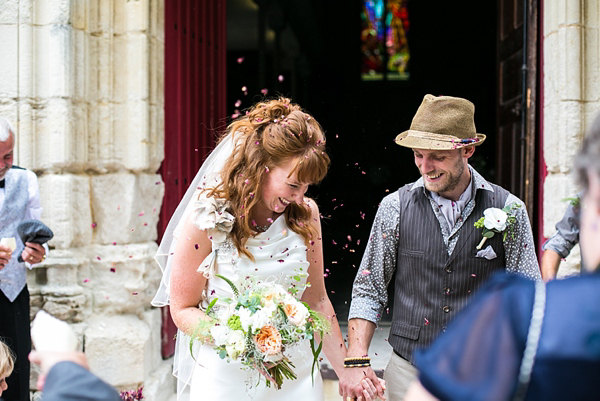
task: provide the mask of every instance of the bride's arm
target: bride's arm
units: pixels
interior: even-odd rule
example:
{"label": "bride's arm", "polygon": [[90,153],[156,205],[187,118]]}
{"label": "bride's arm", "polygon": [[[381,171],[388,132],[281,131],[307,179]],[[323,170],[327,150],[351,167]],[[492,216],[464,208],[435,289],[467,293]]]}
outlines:
{"label": "bride's arm", "polygon": [[[315,201],[309,200],[309,204],[312,213],[311,218],[311,222],[318,233],[311,243],[308,248],[307,257],[310,264],[308,270],[308,279],[310,286],[305,291],[302,297],[302,301],[306,302],[311,308],[325,315],[331,324],[331,332],[322,339],[324,352],[340,380],[347,374],[349,369],[344,369],[344,359],[346,356],[346,348],[335,312],[327,294],[324,279],[324,266],[321,228],[319,211]],[[356,398],[355,394],[341,394],[344,398],[349,397]],[[379,390],[381,386],[378,381],[374,384]],[[383,394],[382,388],[380,393]]]}
{"label": "bride's arm", "polygon": [[206,284],[206,279],[202,273],[197,272],[198,267],[211,251],[212,244],[205,231],[201,231],[193,224],[192,219],[188,218],[179,237],[175,250],[171,269],[170,290],[170,311],[175,325],[185,333],[191,335],[200,319],[205,319],[206,315],[198,306],[202,299],[202,292]]}

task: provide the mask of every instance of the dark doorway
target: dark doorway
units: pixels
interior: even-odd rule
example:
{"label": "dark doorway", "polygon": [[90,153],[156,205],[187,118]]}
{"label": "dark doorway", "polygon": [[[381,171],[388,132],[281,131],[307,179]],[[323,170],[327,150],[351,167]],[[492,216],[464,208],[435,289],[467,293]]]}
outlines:
{"label": "dark doorway", "polygon": [[[347,318],[352,284],[369,236],[371,225],[381,199],[401,186],[418,178],[411,151],[393,144],[394,136],[409,128],[413,116],[425,94],[460,96],[471,100],[476,106],[475,121],[478,132],[488,135],[487,143],[478,148],[471,164],[488,179],[493,180],[495,175],[496,49],[497,9],[494,1],[469,0],[450,2],[443,0],[410,0],[407,4],[411,27],[407,37],[410,48],[410,78],[406,80],[362,81],[360,39],[362,1],[278,0],[228,0],[228,111],[230,116],[262,97],[261,89],[268,89],[268,96],[280,94],[290,97],[314,115],[326,130],[332,165],[328,176],[320,186],[308,191],[321,207],[325,252],[325,266],[329,269],[326,281],[330,295],[341,321]],[[385,314],[383,320],[389,320],[391,315]],[[260,29],[267,30],[263,38]]]}

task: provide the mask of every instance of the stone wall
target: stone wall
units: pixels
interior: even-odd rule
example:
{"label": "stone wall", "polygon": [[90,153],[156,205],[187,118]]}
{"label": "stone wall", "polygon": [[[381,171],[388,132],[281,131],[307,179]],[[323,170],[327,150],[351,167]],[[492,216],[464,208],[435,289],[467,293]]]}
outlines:
{"label": "stone wall", "polygon": [[164,0],[3,0],[0,9],[0,47],[4,56],[0,68],[0,114],[10,120],[17,132],[14,162],[38,173],[44,220],[55,232],[48,258],[29,273],[28,282],[31,294],[32,315],[41,308],[73,325],[88,356],[91,370],[122,390],[144,386],[147,400],[167,400],[174,390],[169,361],[162,361],[160,354],[160,311],[150,308],[150,301],[161,277],[153,258],[156,247],[158,217],[164,191],[162,180],[156,173],[163,158]]}
{"label": "stone wall", "polygon": [[[543,123],[544,157],[548,173],[544,185],[544,236],[549,237],[555,232],[555,225],[561,218],[568,204],[560,199],[573,196],[578,190],[572,174],[572,164],[574,156],[586,131],[590,126],[594,117],[600,110],[600,46],[598,29],[600,21],[600,6],[596,0],[553,0],[544,2],[543,25],[544,100]],[[559,276],[573,274],[579,270],[580,255],[578,245],[560,268]]]}

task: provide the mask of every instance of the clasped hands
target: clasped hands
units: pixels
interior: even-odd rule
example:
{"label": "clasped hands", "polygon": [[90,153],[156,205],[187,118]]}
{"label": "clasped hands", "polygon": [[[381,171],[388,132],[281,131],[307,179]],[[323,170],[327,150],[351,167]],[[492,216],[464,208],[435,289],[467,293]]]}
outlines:
{"label": "clasped hands", "polygon": [[[30,242],[26,242],[25,247],[21,254],[22,259],[27,262],[31,264],[39,263],[45,259],[45,250],[43,246],[39,244]],[[4,245],[0,245],[0,269],[4,268],[5,266],[10,260],[12,256],[12,252],[10,248]]]}
{"label": "clasped hands", "polygon": [[345,368],[343,376],[339,378],[339,394],[343,397],[343,401],[348,401],[352,400],[361,401],[373,401],[379,398],[385,401],[385,381],[377,377],[371,367],[366,367],[362,368],[356,367]]}

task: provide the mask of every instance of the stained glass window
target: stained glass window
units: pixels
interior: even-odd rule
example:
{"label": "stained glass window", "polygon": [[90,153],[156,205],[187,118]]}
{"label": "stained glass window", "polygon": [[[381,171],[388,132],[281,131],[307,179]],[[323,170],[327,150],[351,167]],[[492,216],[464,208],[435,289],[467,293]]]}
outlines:
{"label": "stained glass window", "polygon": [[409,68],[410,52],[407,39],[410,24],[407,6],[408,0],[364,0],[361,16],[362,25],[361,30],[362,80],[407,80],[409,76]]}

